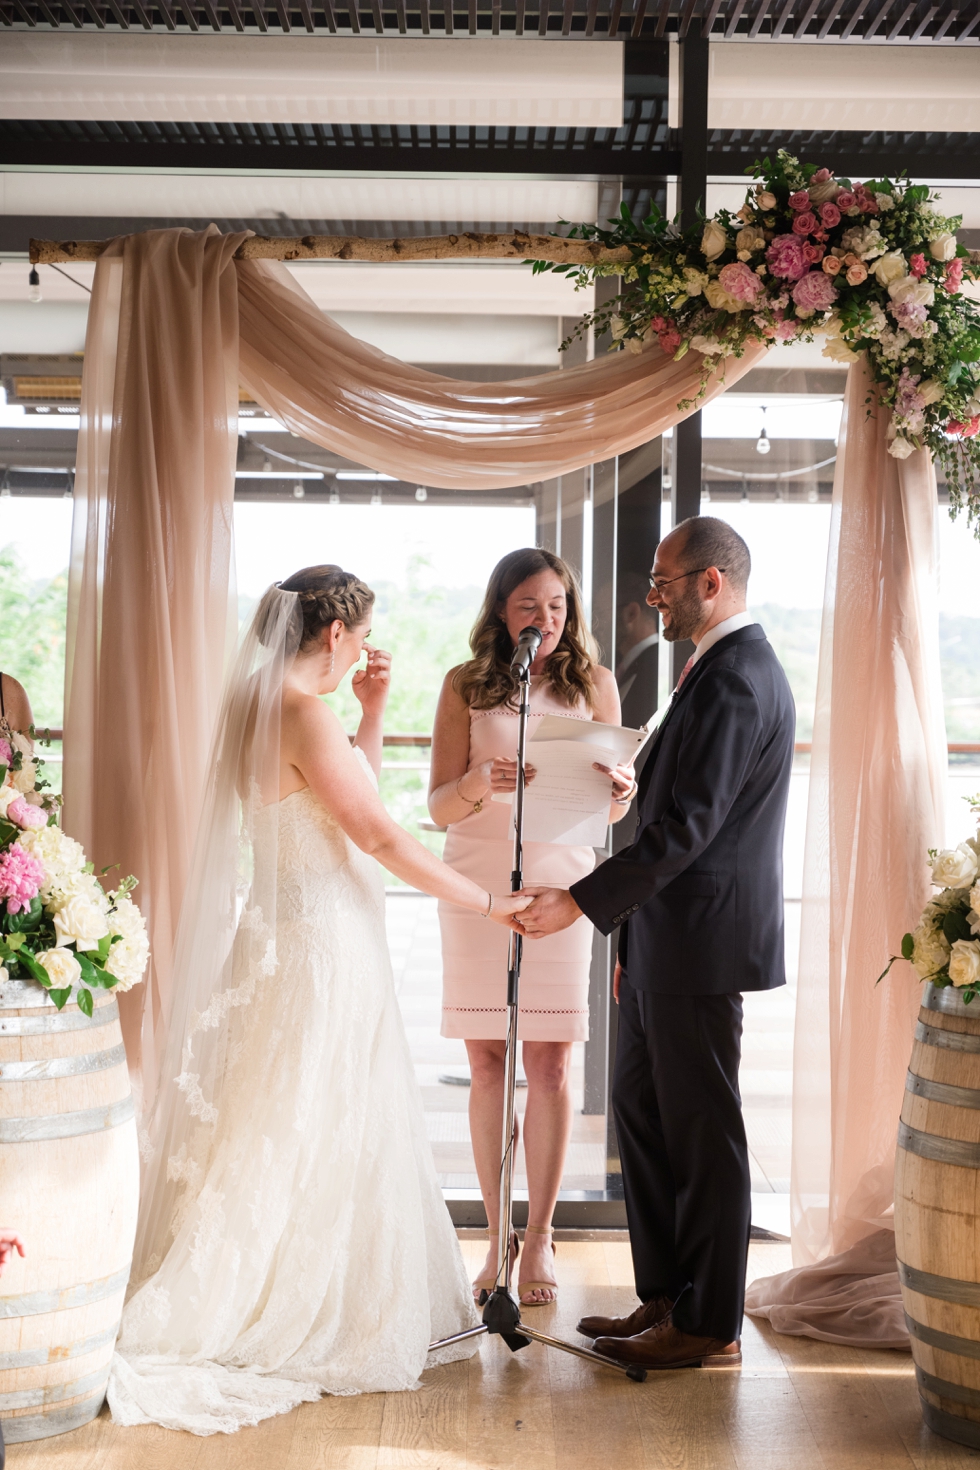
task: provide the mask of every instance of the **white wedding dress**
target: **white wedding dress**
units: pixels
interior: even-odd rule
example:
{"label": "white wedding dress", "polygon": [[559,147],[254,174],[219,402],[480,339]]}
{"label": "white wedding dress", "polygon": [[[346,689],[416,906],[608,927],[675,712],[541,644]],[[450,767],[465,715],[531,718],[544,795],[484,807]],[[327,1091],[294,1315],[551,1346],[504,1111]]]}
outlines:
{"label": "white wedding dress", "polygon": [[[244,977],[234,960],[235,1008],[225,1007],[226,1040],[215,1107],[198,1106],[200,1147],[183,1148],[168,1161],[167,1177],[183,1186],[168,1248],[125,1309],[108,1392],[113,1419],[124,1426],[150,1422],[199,1434],[232,1431],[321,1395],[413,1389],[424,1367],[473,1354],[477,1339],[427,1356],[428,1343],[478,1323],[453,1227],[439,1189],[395,991],[385,933],[383,876],[377,864],[357,848],[307,788],[257,813],[253,844],[256,877],[264,861],[263,822],[270,823],[276,897],[274,970]],[[180,1077],[178,1087],[193,1094],[194,1078]]]}

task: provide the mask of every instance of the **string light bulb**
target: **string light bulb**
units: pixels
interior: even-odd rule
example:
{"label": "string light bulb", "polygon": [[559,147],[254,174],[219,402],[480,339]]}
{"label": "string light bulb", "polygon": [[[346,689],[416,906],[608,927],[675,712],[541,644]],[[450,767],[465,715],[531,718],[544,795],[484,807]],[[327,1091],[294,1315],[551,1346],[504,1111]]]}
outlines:
{"label": "string light bulb", "polygon": [[29,287],[28,298],[31,302],[38,303],[42,301],[40,278],[36,266],[32,266],[29,275]]}
{"label": "string light bulb", "polygon": [[427,501],[427,488],[420,486],[416,488],[415,497],[416,501],[421,503]]}
{"label": "string light bulb", "polygon": [[756,451],[761,455],[765,455],[769,453],[771,449],[770,441],[767,432],[765,415],[767,410],[763,406],[762,411],[763,421],[759,437],[756,444]]}

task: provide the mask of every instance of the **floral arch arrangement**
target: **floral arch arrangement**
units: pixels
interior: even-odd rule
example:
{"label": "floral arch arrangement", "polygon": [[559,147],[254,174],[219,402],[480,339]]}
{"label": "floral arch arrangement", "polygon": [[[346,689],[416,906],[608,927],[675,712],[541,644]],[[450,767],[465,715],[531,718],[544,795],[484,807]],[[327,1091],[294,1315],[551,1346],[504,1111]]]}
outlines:
{"label": "floral arch arrangement", "polygon": [[721,356],[740,356],[749,343],[784,343],[826,336],[825,357],[847,364],[865,352],[882,401],[893,412],[888,431],[888,452],[901,459],[926,446],[944,469],[953,515],[965,505],[971,522],[980,520],[980,308],[962,292],[962,282],[980,280],[980,264],[955,238],[962,217],[943,217],[934,206],[937,195],[926,186],[885,179],[854,184],[780,150],[775,162],[765,159],[751,170],[755,180],[737,214],[725,209],[685,231],[654,208],[641,224],[634,223],[626,206],[608,229],[589,224],[571,227],[570,236],[630,250],[629,264],[554,265],[535,261],[534,270],[568,274],[582,287],[602,276],[622,276],[622,294],[584,318],[578,330],[611,331],[614,348],[637,352],[656,338],[664,352],[678,359],[694,349],[705,357],[704,383]]}

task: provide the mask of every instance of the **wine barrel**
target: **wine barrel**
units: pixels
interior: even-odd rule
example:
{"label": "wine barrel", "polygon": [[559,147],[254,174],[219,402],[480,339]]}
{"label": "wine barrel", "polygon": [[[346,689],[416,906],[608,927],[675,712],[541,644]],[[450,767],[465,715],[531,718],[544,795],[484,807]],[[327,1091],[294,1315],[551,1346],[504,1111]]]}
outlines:
{"label": "wine barrel", "polygon": [[130,1268],[138,1202],[138,1155],[134,1108],[115,998],[108,992],[95,992],[93,1017],[87,1017],[72,1000],[59,1013],[42,987],[32,981],[9,980],[0,986],[0,1223],[17,1231],[25,1244],[26,1258],[14,1255],[0,1280],[0,1419],[7,1444],[43,1438],[78,1427],[94,1418],[102,1406]]}

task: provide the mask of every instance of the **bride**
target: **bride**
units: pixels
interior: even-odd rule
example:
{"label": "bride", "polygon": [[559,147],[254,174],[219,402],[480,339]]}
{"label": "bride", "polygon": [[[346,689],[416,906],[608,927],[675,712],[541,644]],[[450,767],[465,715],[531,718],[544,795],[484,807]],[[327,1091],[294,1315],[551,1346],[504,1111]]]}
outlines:
{"label": "bride", "polygon": [[473,1353],[472,1338],[427,1356],[428,1343],[476,1326],[468,1280],[434,1170],[386,949],[382,867],[435,896],[503,923],[528,900],[494,897],[446,866],[393,822],[376,794],[390,658],[372,649],[352,685],[364,711],[354,746],[319,695],[333,691],[365,651],[374,593],[336,566],[316,566],[267,591],[245,635],[222,704],[197,848],[175,950],[176,997],[158,1087],[142,1142],[144,1181],[130,1298],[125,1308],[107,1396],[115,1421],[129,1425],[151,1422],[200,1434],[233,1431],[321,1395],[412,1389],[424,1367]]}

